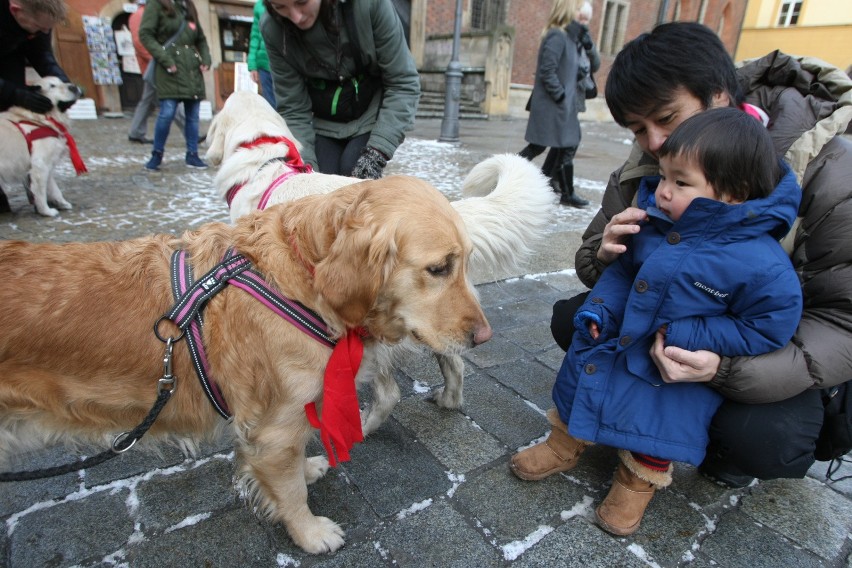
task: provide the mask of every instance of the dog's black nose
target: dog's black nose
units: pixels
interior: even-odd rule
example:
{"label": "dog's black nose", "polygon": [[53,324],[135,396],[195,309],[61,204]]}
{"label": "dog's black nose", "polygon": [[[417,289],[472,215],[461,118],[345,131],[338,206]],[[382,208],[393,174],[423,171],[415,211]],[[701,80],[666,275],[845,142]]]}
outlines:
{"label": "dog's black nose", "polygon": [[72,92],[77,96],[82,96],[83,92],[81,88],[77,85],[72,83],[67,84]]}

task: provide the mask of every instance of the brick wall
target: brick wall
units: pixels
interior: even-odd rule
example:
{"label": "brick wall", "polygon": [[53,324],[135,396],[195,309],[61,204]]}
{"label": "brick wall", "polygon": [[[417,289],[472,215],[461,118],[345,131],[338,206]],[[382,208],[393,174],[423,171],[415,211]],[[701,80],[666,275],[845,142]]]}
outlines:
{"label": "brick wall", "polygon": [[[506,0],[506,24],[514,27],[516,31],[511,83],[533,85],[541,31],[545,27],[553,0]],[[718,31],[729,52],[734,53],[745,10],[746,2],[732,2],[728,0],[708,0],[703,23]],[[657,21],[661,0],[628,0],[627,26],[624,37],[625,42],[653,29]],[[428,0],[426,34],[451,34],[453,30],[456,0]],[[605,0],[592,0],[593,16],[590,26],[593,39],[598,43],[602,32]],[[681,0],[679,21],[698,21],[700,0]],[[601,93],[615,54],[602,54],[602,66],[596,75]],[[461,30],[466,31],[469,18],[470,0],[462,0],[463,17]],[[671,21],[674,16],[676,2],[670,2],[666,21]],[[720,22],[724,19],[725,24],[723,30],[718,30]]]}

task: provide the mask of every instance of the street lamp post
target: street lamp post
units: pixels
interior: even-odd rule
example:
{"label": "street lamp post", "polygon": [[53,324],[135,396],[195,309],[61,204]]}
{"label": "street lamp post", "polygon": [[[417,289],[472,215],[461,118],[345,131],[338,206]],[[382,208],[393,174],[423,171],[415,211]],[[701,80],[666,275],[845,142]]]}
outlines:
{"label": "street lamp post", "polygon": [[462,9],[461,0],[456,0],[456,9],[451,59],[448,65],[445,75],[446,90],[444,110],[439,141],[446,142],[459,142],[459,116],[461,89],[461,83],[463,75],[459,61],[459,49],[461,29]]}

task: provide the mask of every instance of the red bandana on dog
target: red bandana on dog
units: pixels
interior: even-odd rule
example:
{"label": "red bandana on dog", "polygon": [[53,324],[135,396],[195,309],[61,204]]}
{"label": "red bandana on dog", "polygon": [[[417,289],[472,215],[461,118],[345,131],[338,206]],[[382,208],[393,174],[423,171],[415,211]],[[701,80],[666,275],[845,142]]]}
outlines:
{"label": "red bandana on dog", "polygon": [[340,338],[334,348],[325,370],[322,405],[322,420],[318,416],[315,402],[305,404],[306,414],[311,425],[320,430],[321,440],[326,450],[331,468],[336,466],[335,450],[339,461],[350,461],[349,450],[357,443],[363,441],[360,412],[355,385],[355,378],[363,356],[363,341],[364,330],[349,330],[345,336]]}
{"label": "red bandana on dog", "polygon": [[64,137],[69,150],[70,157],[76,173],[78,175],[88,172],[74,140],[67,128],[55,119],[48,116],[47,119],[55,128],[57,128]]}

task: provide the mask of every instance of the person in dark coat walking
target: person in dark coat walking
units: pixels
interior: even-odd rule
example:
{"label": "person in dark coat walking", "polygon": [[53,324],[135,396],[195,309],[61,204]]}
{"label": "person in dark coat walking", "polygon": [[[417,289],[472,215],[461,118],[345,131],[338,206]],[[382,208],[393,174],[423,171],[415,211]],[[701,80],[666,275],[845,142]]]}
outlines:
{"label": "person in dark coat walking", "polygon": [[[593,8],[587,0],[579,10],[576,19],[566,28],[567,34],[583,49],[578,49],[579,56],[576,104],[578,114],[586,111],[586,100],[588,96],[583,79],[590,77],[599,70],[601,63],[599,52],[592,38],[588,27],[593,14]],[[550,179],[551,186],[559,194],[558,176],[554,170],[554,166],[559,153],[557,149],[550,148],[542,167],[542,173]],[[571,205],[578,207],[583,207],[588,204],[587,200],[581,198],[574,192]],[[573,169],[570,178],[573,186]]]}
{"label": "person in dark coat walking", "polygon": [[208,166],[198,156],[198,135],[200,102],[205,98],[204,72],[210,68],[211,59],[205,35],[199,23],[197,10],[192,0],[152,0],[146,4],[139,31],[139,39],[154,59],[149,65],[154,66],[154,84],[161,103],[156,125],[152,156],[144,167],[149,170],[158,170],[162,161],[167,137],[179,103],[183,103],[185,114],[184,134],[186,141],[186,152],[185,161],[188,167],[203,169]]}
{"label": "person in dark coat walking", "polygon": [[776,157],[771,137],[761,121],[736,108],[718,108],[686,119],[659,149],[661,175],[641,179],[637,205],[644,215],[639,232],[626,242],[627,249],[602,275],[574,317],[575,333],[556,380],[552,395],[558,412],[548,415],[553,428],[547,441],[517,453],[511,460],[512,471],[521,479],[536,480],[573,468],[586,444],[598,443],[619,448],[620,461],[610,493],[596,511],[598,525],[621,537],[635,532],[656,489],[670,485],[674,460],[699,465],[705,457],[710,423],[723,397],[703,383],[665,383],[650,354],[655,341],[689,350],[706,349],[729,356],[759,355],[779,349],[792,338],[802,313],[802,294],[797,273],[778,240],[795,222],[802,192],[791,169]]}
{"label": "person in dark coat walking", "polygon": [[578,0],[555,0],[543,36],[538,55],[535,82],[529,103],[530,115],[525,135],[528,145],[518,154],[530,161],[551,146],[556,152],[550,173],[557,183],[557,187],[561,195],[560,203],[576,207],[583,207],[589,203],[575,194],[573,179],[573,159],[580,141],[580,128],[578,116],[577,83],[580,59],[575,35],[573,40],[568,30],[572,25],[577,29],[579,25],[574,19],[580,8]]}

